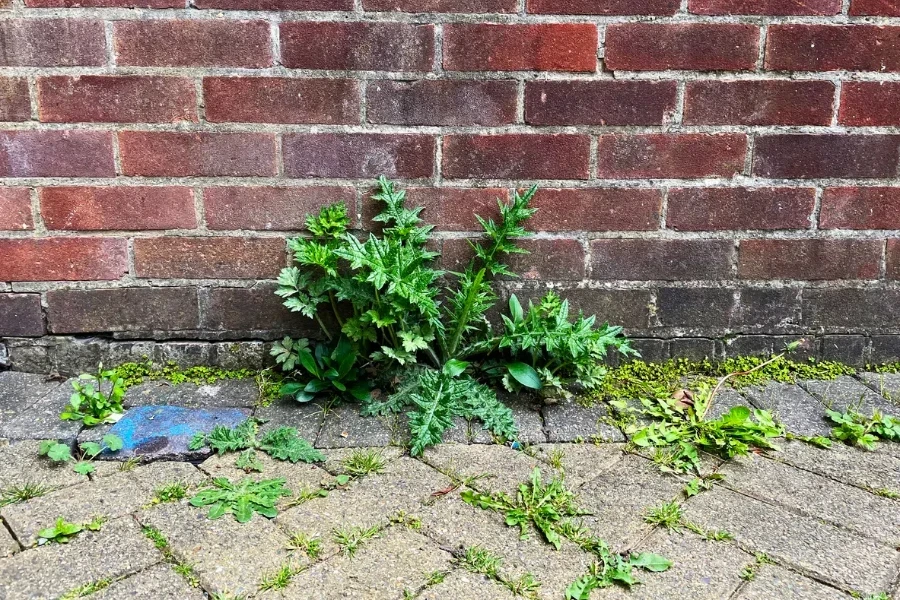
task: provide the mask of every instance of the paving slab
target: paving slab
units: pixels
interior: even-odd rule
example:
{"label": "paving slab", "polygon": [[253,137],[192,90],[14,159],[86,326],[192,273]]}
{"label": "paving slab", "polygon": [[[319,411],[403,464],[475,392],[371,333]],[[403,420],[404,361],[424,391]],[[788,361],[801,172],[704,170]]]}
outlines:
{"label": "paving slab", "polygon": [[70,464],[62,464],[56,463],[45,457],[39,456],[40,440],[22,442],[0,447],[0,491],[9,487],[29,483],[33,483],[52,488],[58,488],[86,482],[88,477],[74,472]]}
{"label": "paving slab", "polygon": [[734,407],[741,406],[752,408],[751,404],[747,398],[743,396],[740,392],[726,385],[721,388],[713,400],[713,404],[708,408],[706,417],[710,419],[717,419],[724,415]]}
{"label": "paving slab", "polygon": [[91,600],[203,600],[207,597],[200,589],[193,587],[182,577],[165,564],[159,564],[119,581],[100,591],[90,595]]}
{"label": "paving slab", "polygon": [[792,433],[807,436],[829,436],[832,426],[826,418],[824,406],[817,400],[798,385],[775,382],[763,386],[750,386],[744,389],[744,393],[753,405],[773,412],[777,419]]}
{"label": "paving slab", "polygon": [[603,441],[620,442],[625,440],[623,433],[618,429],[608,424],[603,420],[610,416],[610,409],[604,404],[598,404],[588,407],[582,406],[572,400],[566,400],[556,404],[545,406],[543,412],[544,426],[548,434],[547,441],[552,442],[564,442],[591,441],[598,437]]}
{"label": "paving slab", "polygon": [[59,418],[60,414],[68,404],[72,393],[71,379],[54,388],[31,404],[27,410],[8,420],[0,420],[0,438],[5,438],[11,441],[30,440],[42,440],[51,439],[70,444],[74,443],[83,424],[78,421],[64,421]]}
{"label": "paving slab", "polygon": [[753,580],[740,590],[735,600],[850,600],[852,596],[808,578],[787,569],[774,565],[763,565],[758,570]]}
{"label": "paving slab", "polygon": [[423,600],[514,600],[515,596],[508,589],[497,582],[482,575],[459,569],[448,575],[441,583],[427,587],[417,598]]}
{"label": "paving slab", "polygon": [[160,554],[131,517],[125,517],[106,523],[99,532],[82,532],[67,544],[51,544],[16,554],[11,557],[0,560],[0,598],[7,600],[49,600],[87,584],[108,578],[119,578],[139,571],[161,561]]}
{"label": "paving slab", "polygon": [[900,411],[900,374],[896,373],[860,373],[856,376],[867,386],[895,405],[893,415]]}
{"label": "paving slab", "polygon": [[830,449],[821,449],[800,441],[786,441],[781,444],[781,451],[769,454],[771,458],[855,486],[868,489],[890,489],[900,493],[900,458],[884,450],[892,444],[880,444],[876,451],[870,452],[835,441]]}
{"label": "paving slab", "polygon": [[842,376],[833,380],[813,381],[801,381],[800,385],[810,394],[822,403],[825,407],[842,412],[850,408],[867,415],[871,415],[874,410],[879,410],[885,413],[890,413],[895,410],[897,406],[852,376]]}
{"label": "paving slab", "polygon": [[0,523],[0,558],[8,557],[20,551],[21,548],[15,539],[7,528]]}
{"label": "paving slab", "polygon": [[607,443],[599,444],[590,443],[576,444],[548,444],[534,446],[534,457],[550,465],[559,464],[568,486],[577,487],[588,481],[593,479],[609,469],[624,457],[623,450],[624,444]]}
{"label": "paving slab", "polygon": [[325,409],[323,404],[315,401],[304,403],[300,403],[290,398],[281,398],[277,399],[267,406],[258,407],[254,412],[254,416],[264,422],[259,429],[263,432],[282,426],[291,427],[297,430],[299,436],[314,444],[317,438],[325,416]]}
{"label": "paving slab", "polygon": [[378,454],[386,464],[397,459],[405,454],[404,449],[396,446],[387,446],[389,447],[371,448],[353,448],[331,449],[325,450],[326,461],[321,466],[330,473],[337,475],[345,473],[346,469],[344,462],[355,454],[373,452]]}
{"label": "paving slab", "polygon": [[168,405],[194,408],[255,407],[259,400],[259,387],[254,379],[240,379],[236,380],[221,380],[213,384],[198,385],[193,383],[173,384],[167,381],[156,381],[139,384],[128,389],[124,398],[123,404],[127,408],[150,405]]}
{"label": "paving slab", "polygon": [[469,443],[482,444],[490,444],[494,443],[494,439],[493,435],[482,427],[481,423],[476,420],[468,421],[461,417],[455,417],[453,426],[443,433],[443,442],[465,444]]}
{"label": "paving slab", "polygon": [[59,387],[59,381],[52,380],[48,381],[47,376],[38,374],[25,373],[13,371],[2,371],[0,375],[0,423],[6,423],[23,412],[45,396]]}
{"label": "paving slab", "polygon": [[[541,400],[530,396],[501,393],[498,398],[511,409],[514,422],[518,430],[517,441],[528,444],[547,442],[547,434],[544,428],[542,413],[543,404]],[[477,421],[473,424],[477,430],[481,429],[481,424]]]}
{"label": "paving slab", "polygon": [[256,455],[262,466],[262,471],[247,473],[243,470],[236,467],[235,462],[238,456],[237,452],[223,455],[214,455],[200,465],[200,469],[211,477],[226,477],[234,481],[249,478],[254,481],[267,479],[282,478],[286,481],[285,486],[295,495],[281,499],[281,505],[291,502],[300,492],[317,490],[330,484],[334,479],[328,472],[316,465],[304,463],[293,463],[273,459],[264,453],[258,451]]}
{"label": "paving slab", "polygon": [[206,481],[206,475],[191,463],[168,461],[161,461],[140,466],[128,472],[127,476],[136,482],[145,489],[152,492],[165,485],[173,483],[183,483],[189,486],[198,486]]}
{"label": "paving slab", "polygon": [[444,473],[451,473],[460,479],[479,478],[469,481],[469,486],[484,492],[502,492],[514,495],[520,484],[530,480],[531,474],[535,467],[541,468],[543,477],[548,478],[555,474],[553,468],[520,451],[498,445],[488,446],[453,444],[441,444],[425,450],[422,460]]}
{"label": "paving slab", "polygon": [[739,545],[748,550],[763,552],[778,562],[812,575],[818,579],[846,590],[854,590],[867,594],[873,594],[889,588],[900,567],[900,552],[881,543],[809,517],[801,516],[784,508],[765,503],[718,486],[697,496],[685,503],[684,517],[707,529],[724,529],[731,533]]}
{"label": "paving slab", "polygon": [[364,417],[359,414],[359,406],[354,404],[345,404],[331,408],[325,416],[323,424],[316,441],[316,446],[320,448],[337,448],[383,446],[394,444],[401,444],[408,436],[408,429],[403,421],[405,415],[392,415],[384,417]]}

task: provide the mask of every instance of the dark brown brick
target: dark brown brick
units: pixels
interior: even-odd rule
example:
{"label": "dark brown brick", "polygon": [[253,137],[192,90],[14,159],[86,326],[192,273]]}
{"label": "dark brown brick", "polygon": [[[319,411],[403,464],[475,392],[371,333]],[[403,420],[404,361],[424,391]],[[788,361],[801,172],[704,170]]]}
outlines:
{"label": "dark brown brick", "polygon": [[139,331],[145,332],[156,331],[171,332],[196,329],[199,324],[199,312],[196,288],[167,287],[163,288],[138,287],[130,288],[84,290],[55,290],[47,293],[48,319],[51,332],[59,334]]}
{"label": "dark brown brick", "polygon": [[295,123],[336,124],[357,124],[360,120],[360,94],[358,82],[348,79],[308,79],[265,77],[210,77],[203,80],[206,119],[212,122]]}
{"label": "dark brown brick", "polygon": [[689,11],[694,14],[713,15],[771,15],[775,16],[806,15],[819,15],[826,16],[839,14],[841,10],[841,0],[689,0]]}
{"label": "dark brown brick", "polygon": [[36,337],[43,336],[46,331],[43,318],[39,294],[6,294],[0,293],[0,337]]}
{"label": "dark brown brick", "polygon": [[496,126],[513,123],[516,119],[517,85],[512,81],[429,80],[403,81],[381,80],[369,82],[367,90],[367,118],[370,123],[379,123],[408,125],[471,126],[475,125]]}
{"label": "dark brown brick", "polygon": [[111,132],[47,130],[43,131],[30,130],[0,131],[0,177],[111,177],[116,174],[113,160],[112,137]]}
{"label": "dark brown brick", "polygon": [[734,242],[723,240],[664,240],[642,239],[603,239],[591,241],[591,278],[599,280],[633,280],[637,281],[656,280],[672,281],[681,280],[714,280],[731,278],[731,258],[734,251]]}
{"label": "dark brown brick", "polygon": [[197,120],[196,109],[196,96],[194,82],[189,78],[145,76],[83,76],[76,77],[59,76],[53,77],[39,77],[37,81],[39,113],[40,120],[46,122],[108,122],[159,123]]}
{"label": "dark brown brick", "polygon": [[648,81],[531,81],[526,83],[525,100],[525,121],[533,125],[601,125],[612,126],[635,125],[660,125],[675,112],[677,85],[675,81],[652,82]]}
{"label": "dark brown brick", "polygon": [[186,7],[185,0],[25,0],[25,6],[32,8],[148,8],[153,9],[182,8]]}
{"label": "dark brown brick", "polygon": [[276,175],[275,138],[274,134],[250,133],[216,133],[200,132],[192,133],[125,131],[119,133],[119,147],[123,171],[125,175],[175,177],[204,176],[272,176]]}
{"label": "dark brown brick", "polygon": [[[528,251],[528,254],[513,254],[506,257],[505,261],[514,273],[524,280],[565,281],[581,281],[584,277],[584,251],[580,241],[571,239],[527,239],[521,241],[519,245]],[[443,250],[441,260],[441,268],[452,271],[458,271],[463,269],[473,255],[468,239],[448,239],[443,241]]]}
{"label": "dark brown brick", "polygon": [[814,135],[800,134],[779,135],[764,135],[756,137],[753,165],[753,175],[774,178],[890,178],[896,176],[898,163],[898,150],[900,146],[900,135],[855,135],[833,134]]}
{"label": "dark brown brick", "polygon": [[740,298],[732,325],[745,330],[772,332],[785,331],[797,326],[800,321],[801,297],[801,288],[767,288],[743,288],[740,292]]}
{"label": "dark brown brick", "polygon": [[41,215],[47,228],[53,230],[136,230],[191,229],[197,226],[192,189],[185,187],[122,186],[118,187],[58,187],[40,189]]}
{"label": "dark brown brick", "polygon": [[851,0],[850,9],[850,15],[859,16],[865,16],[869,15],[876,16],[900,16],[900,4],[894,0]]}
{"label": "dark brown brick", "polygon": [[355,190],[351,187],[209,187],[204,190],[205,215],[208,228],[215,230],[304,230],[306,215],[316,212],[325,205],[342,202],[348,206],[351,215],[356,213]]}
{"label": "dark brown brick", "polygon": [[507,13],[517,12],[517,0],[363,0],[363,8],[368,11],[396,11],[414,13]]}
{"label": "dark brown brick", "polygon": [[743,171],[747,142],[745,134],[613,134],[598,136],[598,175],[602,178],[655,178],[696,178],[717,177],[730,178]]}
{"label": "dark brown brick", "polygon": [[118,65],[151,66],[189,66],[263,68],[273,65],[270,40],[270,25],[267,21],[197,20],[160,19],[137,21],[114,21],[114,42]]}
{"label": "dark brown brick", "polygon": [[410,179],[431,177],[434,172],[434,138],[426,135],[361,134],[324,133],[320,134],[289,134],[282,138],[285,175],[291,177],[372,178],[381,175]]}
{"label": "dark brown brick", "polygon": [[407,71],[432,71],[434,56],[434,26],[387,22],[286,22],[281,24],[280,33],[283,65],[289,68],[345,70]]}
{"label": "dark brown brick", "polygon": [[722,288],[660,288],[657,293],[657,316],[661,325],[665,327],[684,327],[695,328],[728,327],[731,319],[731,313],[735,303],[735,294],[733,290]]}
{"label": "dark brown brick", "polygon": [[81,238],[0,239],[0,255],[3,259],[0,263],[0,281],[59,281],[116,280],[128,272],[126,239],[112,238]]}
{"label": "dark brown brick", "polygon": [[275,287],[270,285],[259,285],[252,288],[210,288],[203,304],[202,328],[215,331],[224,331],[229,333],[262,331],[271,332],[296,332],[306,336],[321,337],[321,332],[315,321],[307,318],[299,313],[293,313],[283,306],[282,299],[275,295]]}
{"label": "dark brown brick", "polygon": [[684,123],[694,125],[831,125],[835,88],[833,83],[825,81],[791,81],[769,80],[765,81],[702,81],[688,82],[686,89]]}
{"label": "dark brown brick", "polygon": [[528,221],[527,228],[538,231],[645,231],[658,229],[662,200],[661,191],[652,189],[608,188],[576,189],[545,189],[541,188],[530,205],[539,211]]}
{"label": "dark brown brick", "polygon": [[887,241],[886,251],[887,253],[887,269],[886,274],[888,279],[896,280],[900,280],[900,240],[896,239],[891,239]]}
{"label": "dark brown brick", "polygon": [[843,70],[887,72],[900,71],[900,27],[883,27],[871,25],[773,25],[768,28],[765,67],[770,70],[799,71],[820,71]]}
{"label": "dark brown brick", "polygon": [[444,68],[451,71],[554,71],[595,72],[597,67],[598,33],[594,24],[450,24],[444,27]]}
{"label": "dark brown brick", "polygon": [[706,71],[723,70],[732,71],[751,70],[755,69],[758,54],[759,30],[757,26],[736,24],[665,24],[629,23],[607,26],[605,42],[605,64],[608,69],[630,71],[683,69]]}
{"label": "dark brown brick", "polygon": [[674,14],[680,7],[680,0],[527,0],[527,12],[541,14],[592,15],[614,16],[623,15],[669,16]]}
{"label": "dark brown brick", "polygon": [[0,121],[16,122],[19,121],[27,121],[31,119],[31,104],[30,100],[27,79],[18,77],[0,77]]}
{"label": "dark brown brick", "polygon": [[701,361],[709,359],[716,359],[719,354],[717,341],[709,338],[685,337],[677,337],[669,340],[670,352],[672,359],[685,359],[691,361]]}
{"label": "dark brown brick", "polygon": [[0,66],[35,66],[39,67],[62,66],[100,66],[106,64],[106,45],[103,21],[66,18],[64,19],[10,19],[0,21]]}
{"label": "dark brown brick", "polygon": [[892,187],[842,187],[840,188],[827,188],[823,194],[820,215],[820,227],[824,229],[870,229],[895,230],[900,229],[900,188]]}
{"label": "dark brown brick", "polygon": [[336,11],[353,10],[353,0],[194,0],[193,5],[201,9],[250,10],[285,11],[311,11],[315,10],[328,11]]}
{"label": "dark brown brick", "polygon": [[[631,329],[648,329],[651,298],[650,291],[641,289],[593,289],[589,288],[557,289],[552,290],[570,304],[570,317],[574,318],[580,310],[585,316],[595,315],[598,325],[605,322]],[[537,303],[550,290],[543,288],[533,290],[529,288],[513,292],[526,308],[529,300]]]}
{"label": "dark brown brick", "polygon": [[848,82],[843,83],[842,88],[839,118],[840,124],[855,126],[893,126],[900,125],[900,82]]}
{"label": "dark brown brick", "polygon": [[803,291],[803,325],[810,327],[818,327],[831,329],[846,328],[866,329],[883,327],[887,323],[897,323],[900,319],[900,290],[892,289],[871,288],[851,289],[827,288],[825,289],[808,289]]}
{"label": "dark brown brick", "polygon": [[33,229],[33,221],[29,188],[0,187],[0,231],[20,231]]}
{"label": "dark brown brick", "polygon": [[684,231],[748,230],[809,229],[815,201],[815,188],[674,188],[669,190],[668,197],[667,226],[673,229]]}
{"label": "dark brown brick", "polygon": [[585,135],[551,134],[503,134],[499,135],[448,135],[444,137],[442,170],[445,177],[452,178],[548,179],[588,179],[589,137]]}
{"label": "dark brown brick", "polygon": [[136,276],[144,278],[170,279],[174,278],[195,279],[274,279],[286,264],[285,241],[280,238],[214,237],[157,237],[134,239],[134,255]]}
{"label": "dark brown brick", "polygon": [[874,240],[832,239],[814,239],[794,240],[767,239],[763,240],[742,240],[740,245],[738,270],[740,278],[749,279],[835,280],[840,279],[874,279],[879,277],[882,252],[882,242]]}
{"label": "dark brown brick", "polygon": [[[434,224],[437,231],[483,231],[475,218],[476,214],[486,218],[499,218],[497,200],[509,201],[509,192],[501,188],[409,188],[407,192],[407,206],[424,206],[421,218],[429,224]],[[378,225],[371,220],[385,204],[374,201],[368,193],[364,198],[363,212],[363,221],[365,229],[376,229]]]}

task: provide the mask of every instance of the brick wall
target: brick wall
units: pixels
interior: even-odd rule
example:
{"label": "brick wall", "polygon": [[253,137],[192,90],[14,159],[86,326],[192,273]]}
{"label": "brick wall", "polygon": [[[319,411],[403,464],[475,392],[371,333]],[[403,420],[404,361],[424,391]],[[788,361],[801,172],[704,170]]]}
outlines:
{"label": "brick wall", "polygon": [[575,305],[626,326],[631,336],[672,342],[643,342],[649,353],[699,354],[771,348],[785,336],[814,335],[817,354],[879,359],[900,355],[900,3],[896,0],[196,0],[188,7],[183,0],[0,0],[0,339],[10,348],[46,348],[63,339],[258,340],[309,329],[272,296],[272,279],[286,262],[285,239],[299,229],[306,213],[336,199],[349,202],[363,230],[371,221],[370,184],[379,173],[400,180],[437,226],[447,267],[462,259],[477,211],[485,215],[517,186],[539,183],[537,237],[527,243],[533,253],[515,260],[524,279],[504,284],[528,297],[549,284],[566,290]]}

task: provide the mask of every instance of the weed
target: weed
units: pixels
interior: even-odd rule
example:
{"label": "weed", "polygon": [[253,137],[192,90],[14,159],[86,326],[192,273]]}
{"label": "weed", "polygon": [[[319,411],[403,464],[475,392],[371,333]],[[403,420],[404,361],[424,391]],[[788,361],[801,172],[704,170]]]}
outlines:
{"label": "weed", "polygon": [[[197,433],[190,442],[189,449],[198,450],[206,446],[221,455],[227,452],[234,452],[258,449],[275,459],[295,463],[301,461],[309,463],[325,461],[325,456],[299,435],[296,429],[288,427],[280,427],[271,430],[259,437],[259,421],[250,418],[234,428],[216,425],[209,434]],[[238,457],[236,466],[245,470],[262,469],[261,465],[254,455],[244,452]]]}
{"label": "weed", "polygon": [[183,578],[193,587],[199,587],[200,583],[200,580],[193,565],[186,562],[177,562],[172,565],[172,570]]}
{"label": "weed", "polygon": [[700,536],[705,540],[710,541],[729,541],[733,539],[733,535],[729,532],[725,530],[706,530],[693,522],[682,520],[681,525],[690,531]]}
{"label": "weed", "polygon": [[891,499],[900,499],[900,492],[893,490],[889,488],[880,488],[878,489],[870,489],[869,491],[879,496]]}
{"label": "weed", "polygon": [[342,553],[352,558],[362,545],[378,535],[381,529],[378,525],[365,529],[356,526],[337,529],[333,531],[334,540],[341,549]]}
{"label": "weed", "polygon": [[193,566],[189,563],[181,561],[173,554],[169,545],[168,541],[159,529],[151,526],[143,526],[142,531],[145,535],[163,555],[163,559],[169,564],[176,573],[180,575],[193,587],[198,587],[200,582],[197,574]]}
{"label": "weed", "polygon": [[743,568],[739,575],[742,580],[750,582],[754,580],[757,572],[762,565],[769,564],[774,564],[774,562],[764,553],[759,552],[755,554],[755,561]]}
{"label": "weed", "polygon": [[23,483],[25,484],[11,486],[0,491],[0,507],[22,502],[45,495],[54,489],[41,484],[30,482]]}
{"label": "weed", "polygon": [[900,441],[900,418],[882,414],[879,410],[875,410],[872,416],[868,417],[858,412],[853,408],[849,408],[845,413],[827,409],[826,413],[831,421],[838,425],[832,429],[832,437],[851,445],[856,445],[870,451],[875,449],[879,440]]}
{"label": "weed", "polygon": [[250,369],[228,370],[205,366],[196,366],[184,368],[179,367],[175,362],[170,361],[161,369],[154,368],[150,362],[138,363],[124,363],[112,370],[114,378],[123,380],[123,384],[126,390],[131,387],[147,381],[165,380],[175,385],[186,383],[192,383],[198,385],[210,385],[223,380],[232,380],[253,378],[255,374]]}
{"label": "weed", "polygon": [[389,518],[392,523],[400,524],[405,526],[412,530],[417,531],[421,530],[422,526],[422,522],[418,517],[409,515],[404,511],[400,511]]}
{"label": "weed", "polygon": [[77,456],[72,455],[70,447],[55,440],[46,440],[41,442],[39,448],[39,456],[45,456],[55,463],[72,463],[72,469],[77,473],[85,475],[95,471],[93,460],[105,450],[114,453],[121,449],[123,445],[122,439],[112,433],[104,435],[100,444],[93,442],[84,442],[78,445],[80,451]]}
{"label": "weed", "polygon": [[707,491],[712,489],[716,481],[720,481],[724,479],[724,475],[715,473],[702,477],[696,477],[690,480],[685,486],[683,490],[687,498],[693,497],[703,491]]}
{"label": "weed", "polygon": [[680,504],[674,501],[649,509],[644,516],[644,522],[654,525],[664,527],[669,530],[676,532],[680,530],[682,517],[682,508]]}
{"label": "weed", "polygon": [[187,495],[187,485],[182,482],[173,482],[165,485],[155,490],[154,495],[153,504],[175,502],[184,499]]}
{"label": "weed", "polygon": [[472,572],[482,574],[495,579],[502,563],[502,559],[489,551],[479,546],[467,547],[460,561],[463,567]]}
{"label": "weed", "polygon": [[299,571],[288,562],[284,564],[274,572],[268,573],[263,576],[259,586],[259,591],[276,590],[281,590],[287,587],[293,578]]}
{"label": "weed", "polygon": [[502,582],[514,595],[523,597],[530,600],[537,600],[538,596],[538,591],[541,584],[531,572],[525,572],[515,579],[502,579]]}
{"label": "weed", "polygon": [[427,576],[426,581],[426,585],[429,586],[436,585],[442,583],[445,579],[448,573],[441,571],[434,571]]}
{"label": "weed", "polygon": [[111,584],[113,580],[109,578],[105,578],[81,586],[72,590],[64,595],[60,596],[59,600],[73,600],[77,598],[85,597],[100,591],[106,588]]}
{"label": "weed", "polygon": [[352,344],[345,336],[341,336],[334,348],[322,343],[316,344],[314,353],[306,339],[294,340],[286,336],[283,341],[274,343],[271,353],[286,372],[294,371],[297,365],[303,366],[305,383],[292,381],[283,384],[278,392],[283,396],[290,396],[299,402],[308,402],[324,391],[336,398],[348,395],[361,401],[369,400],[371,390],[371,383],[367,378],[363,378],[360,370],[354,367],[356,360],[356,352]]}
{"label": "weed", "polygon": [[832,445],[832,441],[830,438],[822,436],[808,436],[793,434],[787,431],[784,437],[788,440],[797,440],[822,449],[829,449]]}
{"label": "weed", "polygon": [[301,505],[314,498],[327,497],[330,490],[324,488],[310,489],[305,487],[298,491],[295,497],[292,498],[286,503],[285,508],[290,508]]}
{"label": "weed", "polygon": [[292,493],[283,487],[285,482],[284,478],[256,481],[246,478],[237,483],[232,483],[228,478],[221,477],[212,479],[213,487],[200,490],[189,502],[194,506],[210,506],[208,517],[212,519],[217,519],[231,512],[239,523],[246,523],[252,519],[254,512],[258,513],[268,518],[273,518],[278,514],[275,505],[282,496],[288,496]]}
{"label": "weed", "polygon": [[42,529],[38,531],[38,545],[43,545],[49,543],[56,543],[63,544],[68,542],[84,530],[95,531],[99,531],[106,520],[102,517],[94,517],[90,522],[81,524],[70,523],[60,516],[52,527]]}
{"label": "weed", "polygon": [[126,390],[124,379],[117,376],[114,370],[104,371],[101,362],[96,374],[82,374],[76,380],[72,381],[73,392],[68,405],[59,416],[64,420],[82,421],[84,425],[89,427],[104,423],[115,423],[124,412],[122,403]]}
{"label": "weed", "polygon": [[290,538],[288,548],[290,550],[303,551],[311,560],[316,560],[321,556],[322,550],[322,541],[318,538],[310,537],[300,531]]}
{"label": "weed", "polygon": [[372,474],[379,474],[383,472],[386,466],[386,462],[381,451],[372,449],[365,450],[355,450],[346,458],[341,463],[346,473],[352,476],[357,477]]}
{"label": "weed", "polygon": [[258,458],[255,451],[252,449],[247,449],[240,453],[235,462],[235,466],[246,473],[255,472],[262,472],[263,468],[263,464]]}
{"label": "weed", "polygon": [[565,452],[559,448],[555,448],[549,452],[548,457],[548,462],[551,466],[559,471],[563,471],[563,461],[565,457]]}
{"label": "weed", "polygon": [[129,472],[133,470],[140,465],[140,459],[136,457],[133,457],[123,461],[119,465],[119,471],[124,472]]}

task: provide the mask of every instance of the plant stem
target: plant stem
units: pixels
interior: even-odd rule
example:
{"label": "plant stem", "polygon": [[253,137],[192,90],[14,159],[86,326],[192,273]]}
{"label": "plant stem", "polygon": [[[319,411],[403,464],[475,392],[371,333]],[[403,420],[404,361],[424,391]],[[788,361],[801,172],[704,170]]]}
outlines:
{"label": "plant stem", "polygon": [[335,298],[333,292],[334,291],[329,290],[329,296],[332,308],[336,318],[341,328],[343,327],[344,323],[339,313]]}
{"label": "plant stem", "polygon": [[481,284],[486,273],[486,269],[482,267],[477,274],[472,284],[469,289],[463,309],[446,350],[445,354],[447,359],[454,358],[459,343],[475,298],[476,293],[480,290]]}
{"label": "plant stem", "polygon": [[715,396],[726,381],[734,377],[747,375],[759,370],[783,358],[787,353],[782,352],[766,361],[749,370],[730,373],[720,379],[716,386],[711,393],[706,404],[706,406],[702,414],[698,415],[702,421],[712,404]]}
{"label": "plant stem", "polygon": [[333,340],[333,336],[325,325],[317,311],[316,316],[315,317],[318,323],[325,334],[329,342]]}

